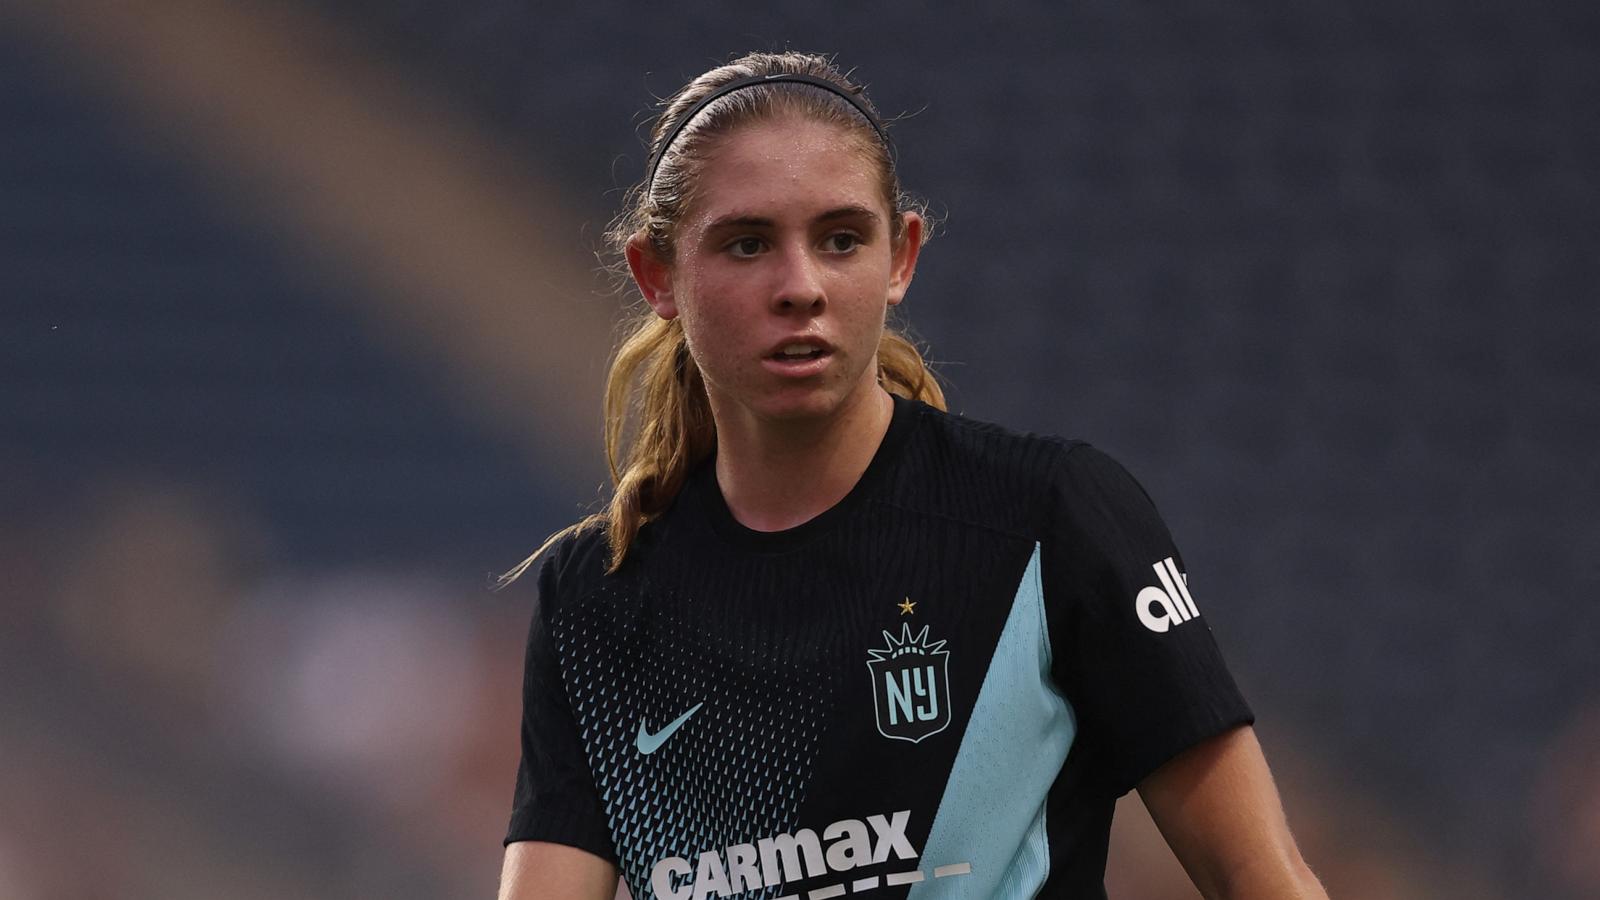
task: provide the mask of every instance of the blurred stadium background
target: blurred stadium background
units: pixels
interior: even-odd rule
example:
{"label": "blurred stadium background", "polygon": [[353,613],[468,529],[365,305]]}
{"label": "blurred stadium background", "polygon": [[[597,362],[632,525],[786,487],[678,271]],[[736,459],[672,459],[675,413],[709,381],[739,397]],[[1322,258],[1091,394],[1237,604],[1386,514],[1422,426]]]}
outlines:
{"label": "blurred stadium background", "polygon": [[[1124,4],[999,4],[955,14],[919,7],[592,3],[551,9],[507,0],[0,2],[0,898],[432,898],[493,896],[511,793],[528,591],[488,594],[487,580],[600,498],[598,388],[619,305],[593,258],[601,231],[645,161],[638,138],[650,99],[737,50],[789,47],[837,52],[894,115],[905,180],[945,217],[905,308],[967,415],[1093,440],[1138,473],[1178,534],[1207,614],[1250,698],[1307,855],[1337,898],[1600,898],[1600,108],[1600,7],[1582,3]],[[1125,801],[1108,878],[1115,897],[1193,897],[1135,800]]]}

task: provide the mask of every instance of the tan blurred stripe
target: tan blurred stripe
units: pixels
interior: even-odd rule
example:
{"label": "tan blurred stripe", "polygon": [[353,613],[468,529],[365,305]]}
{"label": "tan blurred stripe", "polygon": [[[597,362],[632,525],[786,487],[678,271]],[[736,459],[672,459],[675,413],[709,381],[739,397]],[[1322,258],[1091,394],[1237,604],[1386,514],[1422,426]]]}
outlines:
{"label": "tan blurred stripe", "polygon": [[615,303],[595,296],[593,261],[579,241],[580,222],[537,177],[538,162],[511,154],[483,129],[450,109],[450,99],[413,80],[342,29],[295,6],[193,0],[0,2],[0,15],[60,51],[85,79],[128,107],[128,116],[165,149],[192,159],[210,186],[232,198],[291,243],[294,255],[350,273],[363,282],[361,311],[415,358],[439,367],[442,385],[493,428],[526,446],[529,458],[556,464],[546,476],[593,486],[601,480],[599,403],[604,358],[610,346]]}

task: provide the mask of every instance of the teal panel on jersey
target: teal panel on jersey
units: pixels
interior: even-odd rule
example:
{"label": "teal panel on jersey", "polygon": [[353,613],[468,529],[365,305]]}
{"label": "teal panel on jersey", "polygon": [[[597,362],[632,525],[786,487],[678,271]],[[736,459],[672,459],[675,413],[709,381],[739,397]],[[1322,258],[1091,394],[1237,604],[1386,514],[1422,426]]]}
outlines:
{"label": "teal panel on jersey", "polygon": [[932,876],[910,889],[911,900],[982,897],[1003,900],[1034,897],[1050,873],[1045,829],[1045,805],[1048,792],[1065,760],[1077,729],[1073,710],[1051,681],[1051,653],[1043,600],[1038,543],[1025,570],[973,710],[922,855],[922,866]]}

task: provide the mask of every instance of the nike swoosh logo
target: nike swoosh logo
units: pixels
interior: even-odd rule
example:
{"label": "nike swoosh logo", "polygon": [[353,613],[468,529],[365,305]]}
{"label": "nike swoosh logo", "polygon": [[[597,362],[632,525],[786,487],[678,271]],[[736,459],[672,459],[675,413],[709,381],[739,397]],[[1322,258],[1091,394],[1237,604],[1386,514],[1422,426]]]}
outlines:
{"label": "nike swoosh logo", "polygon": [[653,753],[657,750],[696,712],[702,707],[703,703],[698,703],[655,734],[648,733],[644,721],[640,722],[636,743],[636,748],[641,754],[648,755]]}

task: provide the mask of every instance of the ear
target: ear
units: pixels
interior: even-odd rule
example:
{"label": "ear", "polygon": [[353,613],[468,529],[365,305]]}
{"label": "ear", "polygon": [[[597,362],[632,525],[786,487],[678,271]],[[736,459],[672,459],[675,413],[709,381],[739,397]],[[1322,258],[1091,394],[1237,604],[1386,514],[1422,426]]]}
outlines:
{"label": "ear", "polygon": [[924,221],[919,212],[909,211],[902,214],[904,227],[900,238],[892,249],[890,278],[887,299],[890,306],[898,305],[903,299],[913,277],[923,239]]}
{"label": "ear", "polygon": [[670,264],[662,260],[646,238],[639,236],[629,241],[625,248],[625,254],[632,276],[644,299],[660,318],[668,320],[675,318],[678,314],[672,287]]}

